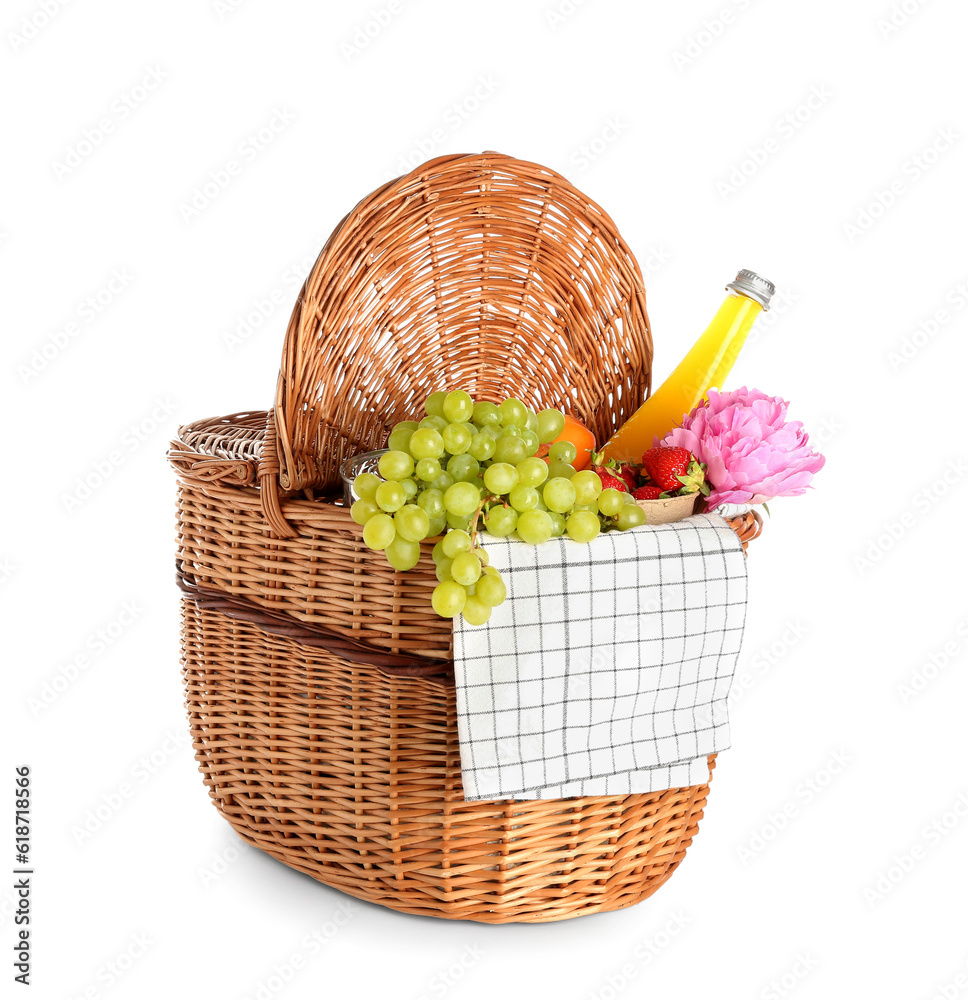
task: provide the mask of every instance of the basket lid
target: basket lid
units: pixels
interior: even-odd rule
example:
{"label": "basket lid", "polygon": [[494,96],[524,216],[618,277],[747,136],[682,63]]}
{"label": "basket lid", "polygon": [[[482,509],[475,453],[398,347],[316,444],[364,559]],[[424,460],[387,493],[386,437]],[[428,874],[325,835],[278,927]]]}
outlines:
{"label": "basket lid", "polygon": [[279,379],[260,470],[264,485],[285,490],[339,488],[339,466],[346,457],[382,446],[393,423],[421,414],[423,401],[432,391],[462,387],[476,398],[495,400],[515,395],[534,407],[556,406],[584,421],[602,441],[632,413],[649,392],[652,346],[641,270],[608,214],[552,169],[493,152],[439,157],[367,195],[341,222],[327,241],[300,292],[287,329]]}

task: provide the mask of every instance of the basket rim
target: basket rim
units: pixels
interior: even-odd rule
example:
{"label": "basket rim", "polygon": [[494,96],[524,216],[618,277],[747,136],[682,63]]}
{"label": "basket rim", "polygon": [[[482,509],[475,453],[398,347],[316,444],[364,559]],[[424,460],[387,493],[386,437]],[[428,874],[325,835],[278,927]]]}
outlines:
{"label": "basket rim", "polygon": [[231,414],[204,418],[178,426],[175,436],[169,444],[168,459],[178,474],[206,483],[224,483],[237,486],[258,486],[258,471],[265,443],[269,410],[241,410]]}

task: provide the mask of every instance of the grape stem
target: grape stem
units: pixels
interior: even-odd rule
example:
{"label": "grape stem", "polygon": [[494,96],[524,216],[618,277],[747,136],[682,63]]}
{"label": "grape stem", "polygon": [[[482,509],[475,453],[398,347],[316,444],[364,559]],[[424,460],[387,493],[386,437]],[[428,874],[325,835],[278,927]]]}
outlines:
{"label": "grape stem", "polygon": [[[500,496],[490,495],[485,495],[474,513],[472,518],[471,533],[472,549],[477,547],[478,524],[484,508],[487,504],[500,500]],[[503,506],[508,507],[508,503],[504,500]]]}

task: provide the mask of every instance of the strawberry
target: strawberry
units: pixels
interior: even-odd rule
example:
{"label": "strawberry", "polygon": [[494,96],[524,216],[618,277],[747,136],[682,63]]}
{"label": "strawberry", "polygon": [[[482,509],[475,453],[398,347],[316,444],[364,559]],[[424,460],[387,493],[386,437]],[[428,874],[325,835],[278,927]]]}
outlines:
{"label": "strawberry", "polygon": [[619,469],[618,475],[625,480],[630,492],[636,489],[638,481],[638,477],[634,466],[630,463],[626,462],[621,465]]}
{"label": "strawberry", "polygon": [[625,479],[615,475],[609,470],[601,466],[593,466],[594,470],[598,475],[602,482],[603,489],[613,488],[622,492],[630,492],[628,483]]}
{"label": "strawberry", "polygon": [[663,491],[676,494],[701,492],[705,495],[709,495],[709,488],[704,475],[705,469],[686,448],[678,447],[667,447],[657,446],[646,451],[642,457],[644,471],[652,482]]}
{"label": "strawberry", "polygon": [[658,486],[648,485],[640,487],[634,491],[633,496],[636,500],[649,500],[659,498],[663,496],[663,492]]}
{"label": "strawberry", "polygon": [[631,492],[635,487],[635,479],[631,464],[620,465],[617,461],[605,459],[602,453],[591,452],[591,467],[601,479],[603,489],[613,488],[623,492]]}

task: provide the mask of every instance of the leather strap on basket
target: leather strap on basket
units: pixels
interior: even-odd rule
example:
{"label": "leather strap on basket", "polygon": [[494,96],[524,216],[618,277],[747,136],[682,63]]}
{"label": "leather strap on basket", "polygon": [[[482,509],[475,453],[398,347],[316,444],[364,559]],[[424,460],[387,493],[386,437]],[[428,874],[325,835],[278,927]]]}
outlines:
{"label": "leather strap on basket", "polygon": [[267,633],[282,636],[306,646],[322,649],[356,663],[375,667],[390,676],[418,677],[443,683],[448,676],[453,680],[452,661],[422,657],[404,656],[381,651],[364,643],[349,639],[323,627],[302,622],[283,613],[272,612],[257,605],[248,599],[201,587],[185,573],[181,564],[176,561],[176,581],[183,594],[202,609],[216,611],[226,616],[255,625]]}

